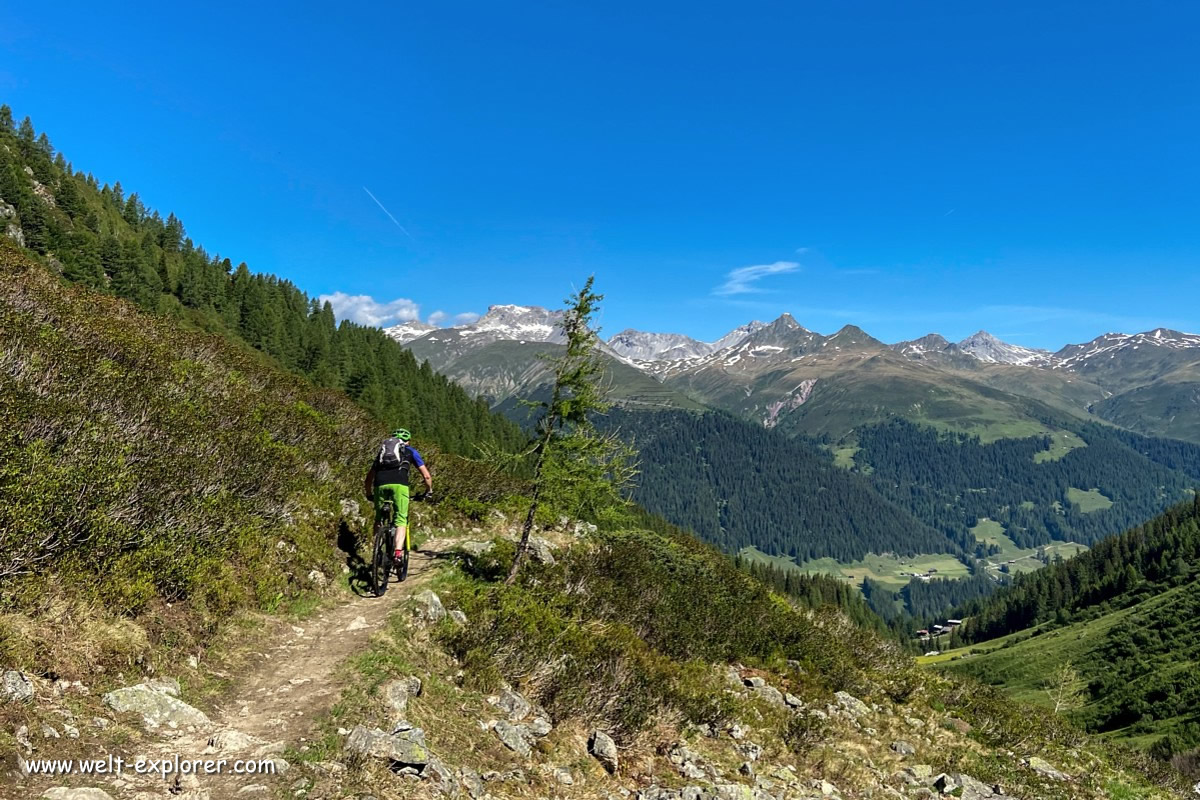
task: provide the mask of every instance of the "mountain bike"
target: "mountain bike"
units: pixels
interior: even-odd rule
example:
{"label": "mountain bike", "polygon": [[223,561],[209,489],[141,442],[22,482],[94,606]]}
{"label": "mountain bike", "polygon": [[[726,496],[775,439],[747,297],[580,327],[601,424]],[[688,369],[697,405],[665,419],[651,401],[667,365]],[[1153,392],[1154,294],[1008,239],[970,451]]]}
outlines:
{"label": "mountain bike", "polygon": [[[376,597],[382,596],[386,590],[389,576],[393,571],[400,583],[407,578],[412,547],[412,534],[413,522],[411,518],[406,528],[403,555],[398,561],[394,558],[395,524],[395,507],[391,501],[384,501],[381,505],[379,517],[375,526],[370,573],[371,587]],[[425,500],[425,493],[411,497],[412,502]]]}

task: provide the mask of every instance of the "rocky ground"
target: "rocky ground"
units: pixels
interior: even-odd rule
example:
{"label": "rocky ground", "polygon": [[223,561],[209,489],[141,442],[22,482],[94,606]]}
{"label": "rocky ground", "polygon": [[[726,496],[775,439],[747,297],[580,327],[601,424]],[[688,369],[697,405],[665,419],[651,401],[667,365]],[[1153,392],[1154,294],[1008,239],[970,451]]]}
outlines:
{"label": "rocky ground", "polygon": [[[299,624],[283,624],[275,643],[240,661],[237,673],[224,676],[225,690],[204,701],[189,698],[171,677],[147,678],[90,699],[86,685],[34,680],[13,671],[3,674],[2,693],[9,707],[35,708],[37,722],[16,729],[17,759],[6,761],[0,780],[0,798],[46,798],[50,800],[210,800],[295,797],[316,800],[383,800],[414,797],[510,798],[539,797],[663,800],[786,800],[790,798],[1071,797],[1149,797],[1170,795],[1131,787],[1105,764],[1081,747],[1052,763],[1033,751],[992,750],[972,738],[969,724],[937,708],[863,699],[844,692],[816,701],[793,694],[787,677],[742,665],[718,666],[727,693],[736,698],[739,715],[718,728],[685,726],[665,719],[634,741],[619,745],[609,733],[572,720],[555,720],[523,692],[506,683],[487,693],[464,686],[462,667],[437,645],[438,626],[472,624],[460,611],[446,607],[438,593],[438,564],[454,550],[476,554],[487,549],[490,534],[512,535],[500,520],[495,529],[431,540],[415,555],[409,580],[393,586],[384,598],[347,596]],[[275,770],[271,775],[72,776],[51,778],[31,774],[20,766],[33,758],[102,757],[110,753],[151,758],[252,759]],[[534,557],[543,561],[587,530],[575,529],[535,542]]]}

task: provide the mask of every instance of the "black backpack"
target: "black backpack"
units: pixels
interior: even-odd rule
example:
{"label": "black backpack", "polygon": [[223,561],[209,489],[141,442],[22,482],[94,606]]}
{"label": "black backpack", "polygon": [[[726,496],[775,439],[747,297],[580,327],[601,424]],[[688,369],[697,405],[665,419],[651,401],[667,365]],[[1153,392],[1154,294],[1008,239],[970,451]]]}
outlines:
{"label": "black backpack", "polygon": [[377,469],[383,471],[392,471],[399,470],[402,474],[406,481],[411,461],[410,449],[406,443],[397,438],[388,438],[382,442],[376,458]]}

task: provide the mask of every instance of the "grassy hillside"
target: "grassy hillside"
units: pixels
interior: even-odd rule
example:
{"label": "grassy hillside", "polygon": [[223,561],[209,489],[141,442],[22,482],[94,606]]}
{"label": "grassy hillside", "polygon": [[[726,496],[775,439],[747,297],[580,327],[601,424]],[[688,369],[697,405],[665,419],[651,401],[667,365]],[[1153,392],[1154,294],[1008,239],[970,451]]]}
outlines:
{"label": "grassy hillside", "polygon": [[[311,569],[332,573],[341,498],[357,497],[370,441],[381,427],[339,393],[318,389],[272,366],[258,354],[217,336],[184,331],[170,322],[143,314],[124,301],[69,286],[7,244],[0,246],[0,416],[6,421],[0,439],[0,610],[30,613],[28,618],[0,616],[0,661],[68,674],[98,654],[41,647],[46,631],[64,623],[62,603],[100,606],[109,614],[146,620],[150,636],[174,635],[155,613],[164,603],[186,601],[204,626],[238,608],[274,605],[306,588]],[[124,643],[136,649],[148,642],[140,633]],[[58,632],[74,643],[87,629]]]}
{"label": "grassy hillside", "polygon": [[1071,715],[1087,728],[1149,747],[1171,734],[1186,737],[1185,748],[1200,747],[1200,739],[1191,734],[1200,722],[1200,682],[1195,678],[1200,670],[1200,582],[1194,582],[1164,591],[1132,606],[1069,625],[1029,630],[977,645],[955,649],[926,661],[999,687],[1015,699],[1048,707],[1053,703],[1046,687],[1047,677],[1064,664],[1072,664],[1080,676],[1076,688],[1082,695],[1082,704]]}

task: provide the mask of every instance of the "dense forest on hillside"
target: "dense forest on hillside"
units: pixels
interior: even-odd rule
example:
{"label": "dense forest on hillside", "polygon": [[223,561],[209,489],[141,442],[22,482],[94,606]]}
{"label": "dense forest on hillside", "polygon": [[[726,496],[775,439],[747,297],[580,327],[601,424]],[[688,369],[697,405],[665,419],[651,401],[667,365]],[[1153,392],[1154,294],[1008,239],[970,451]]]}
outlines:
{"label": "dense forest on hillside", "polygon": [[963,642],[980,642],[1053,620],[1064,623],[1084,615],[1095,615],[1132,604],[1165,588],[1186,583],[1200,574],[1200,494],[1196,497],[1129,531],[1096,543],[1092,549],[1074,558],[1016,578],[1010,586],[985,599],[966,604],[960,611],[968,620],[956,633],[956,639]]}
{"label": "dense forest on hillside", "polygon": [[29,118],[15,125],[9,107],[0,105],[0,222],[8,235],[42,257],[67,280],[128,299],[147,309],[241,341],[324,387],[340,389],[378,418],[405,424],[422,440],[435,442],[449,451],[470,455],[478,444],[493,443],[516,449],[524,440],[517,427],[423,364],[376,328],[335,321],[330,304],[321,304],[289,282],[210,253],[187,237],[183,222],[171,213],[165,219],[118,183],[101,185],[92,175],[76,171],[61,153],[56,153],[45,133],[37,134]]}
{"label": "dense forest on hillside", "polygon": [[875,492],[866,478],[836,467],[825,453],[809,444],[787,438],[727,414],[674,411],[636,412],[614,410],[606,423],[627,435],[641,452],[641,473],[634,498],[644,506],[732,554],[749,545],[801,561],[829,556],[842,561],[858,560],[870,552],[894,552],[904,555],[953,551],[956,545]]}
{"label": "dense forest on hillside", "polygon": [[854,586],[839,578],[827,575],[807,573],[796,567],[782,567],[761,561],[735,556],[735,564],[748,573],[787,597],[802,608],[816,610],[829,607],[838,609],[859,626],[881,630],[886,628],[884,620],[869,607],[861,592]]}
{"label": "dense forest on hillside", "polygon": [[[1004,524],[1006,533],[1018,547],[1032,548],[1058,540],[1091,544],[1144,521],[1187,496],[1187,491],[1200,480],[1200,445],[1144,437],[1093,424],[1080,425],[1078,433],[1088,446],[1075,448],[1059,458],[1036,461],[1035,454],[1051,449],[1050,437],[1004,439],[983,445],[975,436],[937,432],[900,419],[858,430],[856,463],[869,466],[873,485],[878,491],[928,525],[945,533],[965,549],[976,550],[970,529],[978,519],[988,518]],[[1113,502],[1110,508],[1086,511],[1070,501],[1065,491],[1071,487],[1083,490],[1097,489]]]}

